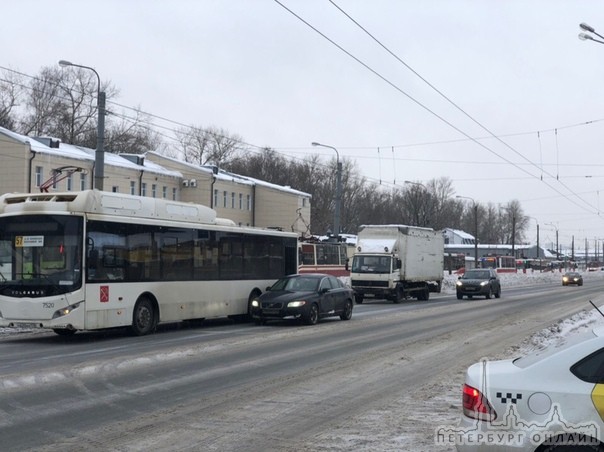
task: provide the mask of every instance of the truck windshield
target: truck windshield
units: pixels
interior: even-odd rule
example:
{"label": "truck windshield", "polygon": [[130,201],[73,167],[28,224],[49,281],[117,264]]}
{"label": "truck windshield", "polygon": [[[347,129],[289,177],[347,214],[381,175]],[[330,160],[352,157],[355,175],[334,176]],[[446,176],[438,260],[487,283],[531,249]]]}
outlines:
{"label": "truck windshield", "polygon": [[23,215],[0,218],[0,295],[16,297],[42,297],[65,293],[81,287],[81,275],[82,239],[83,221],[80,217],[57,215]]}
{"label": "truck windshield", "polygon": [[352,272],[357,273],[391,273],[392,265],[392,256],[372,256],[369,255],[365,256],[353,256]]}

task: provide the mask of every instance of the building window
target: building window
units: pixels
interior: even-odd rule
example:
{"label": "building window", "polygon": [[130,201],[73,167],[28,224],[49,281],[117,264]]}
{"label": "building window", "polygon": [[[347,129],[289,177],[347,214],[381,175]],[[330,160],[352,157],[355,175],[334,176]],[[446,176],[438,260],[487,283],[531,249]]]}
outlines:
{"label": "building window", "polygon": [[177,198],[177,190],[174,186],[172,189],[172,200],[176,200]]}
{"label": "building window", "polygon": [[141,185],[141,194],[142,196],[146,196],[147,190],[147,184],[143,182]]}
{"label": "building window", "polygon": [[80,174],[80,190],[82,191],[87,189],[87,179],[86,174]]}
{"label": "building window", "polygon": [[66,182],[66,187],[67,191],[72,191],[73,189],[73,175],[71,174],[67,177]]}
{"label": "building window", "polygon": [[217,189],[214,189],[214,192],[213,205],[215,208],[218,204],[218,199],[219,193]]}
{"label": "building window", "polygon": [[235,207],[235,194],[233,191],[231,194],[231,208],[234,209]]}
{"label": "building window", "polygon": [[117,186],[112,186],[112,192],[115,193],[119,193],[119,187]]}
{"label": "building window", "polygon": [[306,198],[302,198],[302,207],[306,207]]}
{"label": "building window", "polygon": [[135,181],[130,181],[130,193],[131,195],[135,195],[136,193],[135,194],[136,185]]}
{"label": "building window", "polygon": [[242,210],[243,210],[243,194],[240,193],[239,196],[239,209]]}
{"label": "building window", "polygon": [[43,167],[39,166],[36,166],[35,169],[35,180],[36,186],[38,186],[42,185],[43,171]]}
{"label": "building window", "polygon": [[247,210],[250,211],[252,210],[251,205],[251,195],[248,194],[247,197]]}
{"label": "building window", "polygon": [[226,208],[227,206],[227,191],[224,191],[223,194],[223,207]]}
{"label": "building window", "polygon": [[157,185],[156,184],[152,184],[152,192],[151,196],[154,198],[156,197],[157,187]]}
{"label": "building window", "polygon": [[166,199],[167,197],[167,186],[163,186],[162,191],[162,198]]}

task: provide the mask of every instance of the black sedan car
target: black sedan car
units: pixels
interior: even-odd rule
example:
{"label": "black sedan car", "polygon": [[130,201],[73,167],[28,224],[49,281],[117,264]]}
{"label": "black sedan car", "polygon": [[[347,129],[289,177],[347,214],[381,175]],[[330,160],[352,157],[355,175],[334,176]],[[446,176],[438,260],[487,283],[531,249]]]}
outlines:
{"label": "black sedan car", "polygon": [[500,280],[495,269],[484,268],[486,269],[471,269],[465,272],[464,275],[459,278],[456,284],[456,291],[457,299],[461,299],[466,295],[469,299],[475,296],[484,296],[489,300],[493,295],[496,298],[500,298],[501,294],[501,287]]}
{"label": "black sedan car", "polygon": [[575,285],[582,286],[583,284],[583,279],[581,274],[577,272],[569,272],[565,273],[562,279],[562,285],[565,286],[573,284]]}
{"label": "black sedan car", "polygon": [[338,316],[343,320],[349,320],[352,315],[354,295],[353,290],[345,286],[340,280],[333,276],[324,274],[297,274],[281,278],[263,294],[252,301],[251,306],[251,315],[256,324],[263,324],[268,320],[290,318],[297,318],[310,325],[316,324],[321,317]]}

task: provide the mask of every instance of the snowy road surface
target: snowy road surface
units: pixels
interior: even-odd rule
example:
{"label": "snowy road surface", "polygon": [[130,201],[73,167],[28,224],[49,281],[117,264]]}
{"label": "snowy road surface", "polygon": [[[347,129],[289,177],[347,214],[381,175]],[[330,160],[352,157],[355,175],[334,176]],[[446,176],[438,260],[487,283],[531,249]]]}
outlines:
{"label": "snowy road surface", "polygon": [[[4,450],[203,451],[347,451],[351,450],[418,451],[454,450],[434,444],[436,427],[456,424],[460,415],[460,389],[466,367],[482,358],[500,358],[520,353],[587,323],[603,322],[589,309],[588,296],[600,306],[604,300],[594,298],[604,286],[603,274],[587,274],[584,288],[561,287],[559,274],[505,276],[501,300],[478,299],[440,303],[420,309],[382,305],[383,315],[364,315],[375,306],[359,306],[351,322],[329,321],[310,328],[286,325],[234,329],[217,339],[202,328],[196,331],[199,341],[184,342],[169,333],[162,338],[161,351],[132,354],[139,338],[104,339],[101,343],[76,342],[77,355],[68,340],[50,344],[56,356],[39,371],[31,370],[32,362],[19,363],[29,370],[14,373],[0,365],[0,435]],[[49,339],[25,335],[16,342],[7,332],[0,341],[0,350],[23,350],[25,357],[32,347],[49,345]],[[551,281],[538,295],[506,295],[505,287]],[[70,350],[69,365],[61,364],[60,349]],[[444,290],[451,295],[453,284],[448,282]],[[158,339],[149,337],[139,343],[146,344]]]}

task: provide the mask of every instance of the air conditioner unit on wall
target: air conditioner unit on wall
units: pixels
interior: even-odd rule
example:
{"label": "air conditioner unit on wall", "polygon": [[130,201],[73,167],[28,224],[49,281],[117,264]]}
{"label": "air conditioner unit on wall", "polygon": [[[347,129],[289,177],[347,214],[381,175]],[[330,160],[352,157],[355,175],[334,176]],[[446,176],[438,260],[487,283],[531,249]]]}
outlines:
{"label": "air conditioner unit on wall", "polygon": [[184,187],[189,187],[190,183],[190,181],[186,179],[182,181],[183,188]]}
{"label": "air conditioner unit on wall", "polygon": [[190,182],[190,187],[197,187],[197,180],[195,179],[191,179]]}

